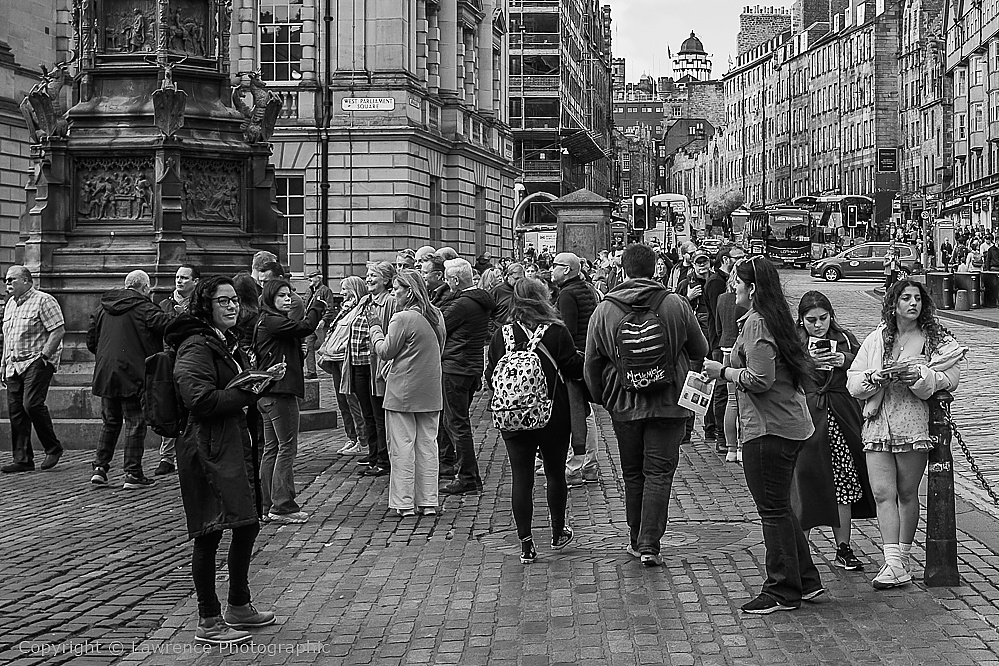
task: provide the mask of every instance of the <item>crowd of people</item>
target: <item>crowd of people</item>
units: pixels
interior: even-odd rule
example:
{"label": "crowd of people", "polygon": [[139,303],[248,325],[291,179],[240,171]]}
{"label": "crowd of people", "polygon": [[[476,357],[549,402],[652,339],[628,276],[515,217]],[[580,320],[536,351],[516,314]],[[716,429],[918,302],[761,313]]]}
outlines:
{"label": "crowd of people", "polygon": [[[137,270],[104,296],[88,331],[88,348],[97,355],[92,391],[101,398],[104,426],[90,482],[106,486],[116,441],[125,423],[124,488],[141,489],[154,483],[142,471],[144,359],[167,348],[175,353],[174,380],[188,422],[179,438],[164,438],[154,476],[179,471],[199,607],[198,641],[224,645],[251,639],[246,629],[274,623],[274,613],[254,608],[248,583],[250,556],[262,522],[299,524],[311,518],[297,500],[294,472],[305,383],[320,369],[331,377],[347,441],[337,454],[357,457],[357,473],[366,478],[388,477],[387,509],[400,519],[437,514],[441,495],[478,494],[484,489],[470,413],[475,394],[487,387],[493,424],[502,437],[512,474],[511,505],[525,565],[539,557],[534,534],[534,478],[544,474],[552,550],[561,551],[575,539],[566,508],[569,489],[601,480],[595,413],[599,405],[609,413],[620,457],[630,538],[624,549],[647,567],[660,566],[673,479],[697,420],[680,402],[689,370],[714,383],[711,404],[702,418],[703,439],[730,463],[741,464],[761,519],[766,549],[766,579],[758,596],[741,607],[750,614],[793,609],[825,592],[810,553],[808,530],[830,525],[837,545],[835,564],[850,571],[864,568],[850,545],[852,519],[877,517],[885,559],[872,584],[881,590],[911,581],[908,557],[919,516],[918,489],[931,447],[927,400],[936,390],[956,388],[966,350],[934,316],[934,305],[921,282],[894,280],[885,293],[881,324],[862,341],[838,322],[831,300],[817,290],[806,293],[792,315],[773,263],[727,244],[711,255],[689,242],[671,252],[640,243],[600,254],[592,261],[568,252],[532,254],[526,262],[478,256],[473,264],[448,247],[401,250],[394,262],[372,261],[363,276],[344,277],[335,295],[314,272],[307,297],[300,297],[271,253],[257,252],[249,272],[203,278],[195,265],[178,268],[175,291],[158,305],[151,303],[149,275]],[[11,406],[14,460],[3,472],[33,471],[30,432],[33,425],[47,454],[42,468],[54,467],[63,452],[45,408],[45,393],[58,364],[64,324],[56,300],[33,287],[29,271],[15,266],[8,273],[1,373]],[[231,530],[228,608],[223,615],[215,589],[215,562],[223,530]],[[267,370],[267,380],[254,384],[233,382],[248,369]]]}

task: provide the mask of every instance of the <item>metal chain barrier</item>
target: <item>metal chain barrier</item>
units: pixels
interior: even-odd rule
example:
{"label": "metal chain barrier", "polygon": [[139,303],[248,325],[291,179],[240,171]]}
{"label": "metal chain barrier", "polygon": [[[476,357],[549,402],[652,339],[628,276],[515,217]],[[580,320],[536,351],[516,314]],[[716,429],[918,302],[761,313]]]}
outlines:
{"label": "metal chain barrier", "polygon": [[999,507],[999,495],[993,490],[988,481],[978,467],[974,458],[951,416],[949,406],[945,410],[945,419],[951,431],[952,435],[958,442],[973,472],[979,483],[995,504]]}

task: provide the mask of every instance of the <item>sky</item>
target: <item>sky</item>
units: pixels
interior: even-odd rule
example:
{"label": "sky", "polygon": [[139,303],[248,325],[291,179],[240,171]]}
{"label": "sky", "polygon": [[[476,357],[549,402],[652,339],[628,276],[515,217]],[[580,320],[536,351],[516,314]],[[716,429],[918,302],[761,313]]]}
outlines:
{"label": "sky", "polygon": [[661,0],[602,0],[602,4],[610,4],[612,11],[613,39],[612,48],[614,57],[625,57],[627,82],[636,82],[644,72],[654,76],[671,76],[671,63],[667,54],[667,47],[675,54],[683,41],[694,31],[712,58],[712,76],[719,79],[728,69],[729,56],[735,60],[737,35],[739,28],[739,16],[745,6],[777,6],[790,7],[790,0]]}

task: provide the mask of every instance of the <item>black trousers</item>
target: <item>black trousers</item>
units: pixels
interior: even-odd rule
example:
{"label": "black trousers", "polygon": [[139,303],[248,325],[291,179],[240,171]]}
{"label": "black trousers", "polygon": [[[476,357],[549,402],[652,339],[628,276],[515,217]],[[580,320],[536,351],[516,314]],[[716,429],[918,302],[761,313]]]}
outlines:
{"label": "black trousers", "polygon": [[52,365],[39,357],[21,373],[15,373],[7,382],[7,395],[11,426],[13,459],[13,463],[33,464],[33,452],[31,442],[31,433],[33,428],[46,454],[57,455],[62,454],[63,448],[54,431],[51,417],[46,404],[47,393],[56,368]]}
{"label": "black trousers", "polygon": [[[215,617],[221,615],[221,605],[216,593],[215,583],[216,573],[216,555],[223,533],[219,530],[195,538],[192,556],[192,572],[198,600],[199,616],[203,618]],[[259,523],[255,522],[249,525],[232,529],[232,538],[227,557],[229,580],[228,602],[230,606],[236,605],[241,606],[250,603],[251,597],[248,582],[248,572],[255,539],[260,530]]]}

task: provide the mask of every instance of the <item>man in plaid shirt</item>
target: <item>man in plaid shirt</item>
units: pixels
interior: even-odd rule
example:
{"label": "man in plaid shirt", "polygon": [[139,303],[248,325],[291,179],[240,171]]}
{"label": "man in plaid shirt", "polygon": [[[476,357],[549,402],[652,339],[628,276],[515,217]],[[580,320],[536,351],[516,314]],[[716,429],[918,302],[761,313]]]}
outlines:
{"label": "man in plaid shirt", "polygon": [[51,380],[59,365],[65,331],[63,314],[55,297],[34,288],[31,272],[23,266],[12,266],[7,272],[5,282],[8,295],[3,318],[3,353],[0,362],[0,379],[6,385],[12,436],[13,463],[0,468],[4,473],[34,471],[31,431],[33,426],[46,455],[40,469],[49,469],[55,466],[64,451],[55,433],[46,403],[47,393]]}

